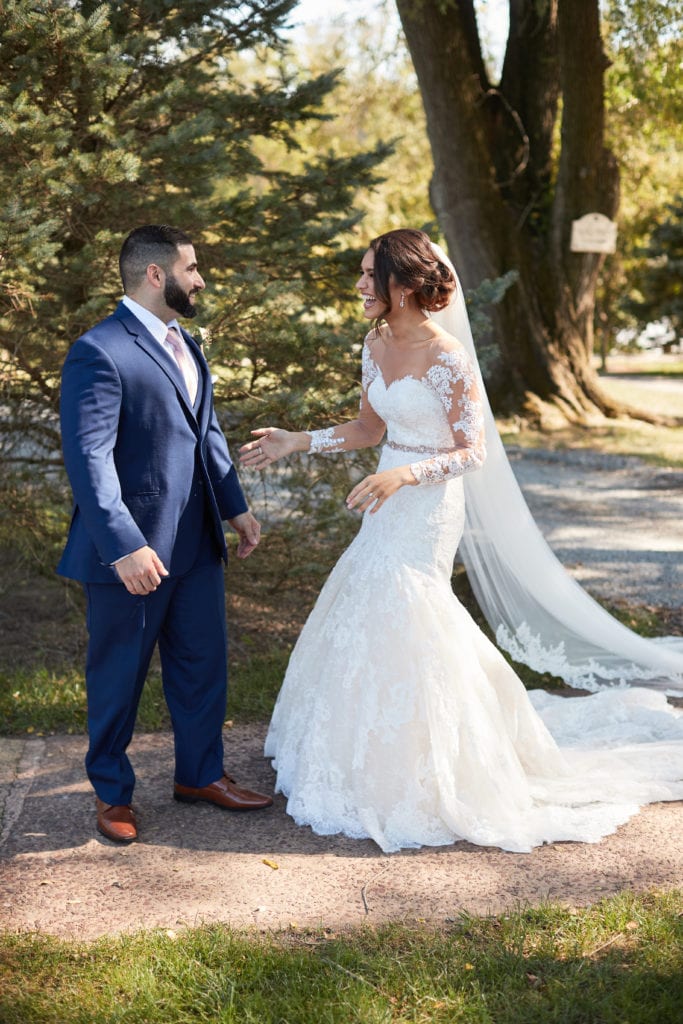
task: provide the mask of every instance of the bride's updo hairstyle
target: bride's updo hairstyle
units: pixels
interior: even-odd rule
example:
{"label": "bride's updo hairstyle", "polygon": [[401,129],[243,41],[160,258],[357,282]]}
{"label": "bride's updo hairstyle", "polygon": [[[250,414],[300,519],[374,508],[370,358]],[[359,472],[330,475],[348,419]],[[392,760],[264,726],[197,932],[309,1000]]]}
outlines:
{"label": "bride's updo hairstyle", "polygon": [[451,269],[437,258],[428,235],[422,231],[408,228],[390,231],[373,239],[369,244],[374,253],[374,291],[377,298],[386,305],[385,315],[392,309],[389,287],[392,280],[401,287],[411,289],[420,307],[428,312],[435,312],[447,306],[456,287],[456,281]]}

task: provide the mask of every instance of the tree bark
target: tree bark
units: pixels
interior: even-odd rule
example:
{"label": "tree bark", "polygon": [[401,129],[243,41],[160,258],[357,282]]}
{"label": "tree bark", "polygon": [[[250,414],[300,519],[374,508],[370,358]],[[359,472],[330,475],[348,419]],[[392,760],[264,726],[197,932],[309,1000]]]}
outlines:
{"label": "tree bark", "polygon": [[[618,205],[618,166],[604,144],[603,74],[607,66],[600,35],[598,0],[510,0],[510,29],[500,86],[492,90],[482,58],[473,0],[396,0],[422,95],[434,165],[431,195],[434,210],[466,288],[515,268],[520,279],[492,311],[494,336],[502,354],[502,371],[489,385],[497,409],[521,409],[538,420],[550,405],[571,421],[584,422],[596,417],[617,415],[622,409],[603,392],[592,364],[595,290],[604,255],[570,253],[571,221],[592,211],[614,218]],[[552,151],[560,96],[562,113],[559,153]]]}

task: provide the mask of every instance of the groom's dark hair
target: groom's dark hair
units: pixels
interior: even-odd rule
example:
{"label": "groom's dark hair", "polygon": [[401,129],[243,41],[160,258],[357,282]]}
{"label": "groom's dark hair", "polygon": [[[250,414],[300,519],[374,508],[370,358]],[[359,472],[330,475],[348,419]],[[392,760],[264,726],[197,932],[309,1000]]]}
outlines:
{"label": "groom's dark hair", "polygon": [[191,238],[180,229],[166,225],[145,225],[132,230],[124,241],[120,252],[119,265],[124,292],[135,289],[143,279],[150,264],[155,262],[167,272],[176,260],[178,246],[193,244]]}

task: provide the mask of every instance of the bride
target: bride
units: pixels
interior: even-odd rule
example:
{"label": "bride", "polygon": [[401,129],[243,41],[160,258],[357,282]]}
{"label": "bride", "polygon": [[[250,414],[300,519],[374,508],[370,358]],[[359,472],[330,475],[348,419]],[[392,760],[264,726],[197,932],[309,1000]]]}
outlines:
{"label": "bride", "polygon": [[[552,840],[598,841],[650,801],[683,799],[683,718],[658,690],[673,689],[683,681],[683,654],[675,645],[642,640],[613,620],[570,579],[542,540],[512,475],[483,389],[460,285],[447,256],[421,231],[401,228],[374,239],[363,257],[359,284],[365,318],[374,322],[363,347],[361,404],[355,421],[305,433],[266,427],[241,449],[243,465],[261,470],[291,452],[337,452],[377,445],[386,434],[377,471],[359,482],[348,495],[347,505],[364,513],[360,531],[329,576],[295,646],[264,744],[293,819],[319,833],[371,838],[385,851],[462,841],[522,852]],[[482,633],[450,589],[454,556],[459,545],[478,599],[501,645],[537,669],[554,671],[573,684],[602,692],[571,700],[526,689],[496,647]]]}

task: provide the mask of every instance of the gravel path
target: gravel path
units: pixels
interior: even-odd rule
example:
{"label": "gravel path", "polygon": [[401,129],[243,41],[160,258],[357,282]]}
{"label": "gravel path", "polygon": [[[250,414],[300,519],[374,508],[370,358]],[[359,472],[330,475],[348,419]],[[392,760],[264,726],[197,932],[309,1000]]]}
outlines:
{"label": "gravel path", "polygon": [[[238,816],[211,807],[178,805],[171,798],[172,740],[167,734],[137,735],[131,751],[139,776],[136,800],[141,830],[141,841],[126,848],[111,844],[95,833],[93,796],[83,773],[84,736],[0,740],[0,926],[84,939],[147,927],[175,928],[219,920],[237,927],[276,928],[292,925],[339,928],[386,921],[443,923],[463,912],[486,914],[550,899],[578,906],[620,891],[680,886],[683,878],[682,803],[651,805],[611,836],[595,845],[555,843],[521,856],[459,843],[449,847],[383,855],[372,842],[316,837],[307,829],[297,829],[286,815],[281,797],[270,810]],[[550,543],[570,570],[598,595],[657,605],[676,603],[682,563],[683,473],[652,468],[637,460],[584,453],[512,452],[514,470]],[[261,755],[264,726],[240,726],[226,732],[227,764],[243,783],[271,790],[272,771]]]}
{"label": "gravel path", "polygon": [[588,451],[557,451],[508,448],[511,464],[533,514],[553,550],[573,575],[596,596],[611,600],[621,599],[631,603],[673,607],[680,606],[683,582],[683,471],[656,467],[634,457],[603,455]]}

